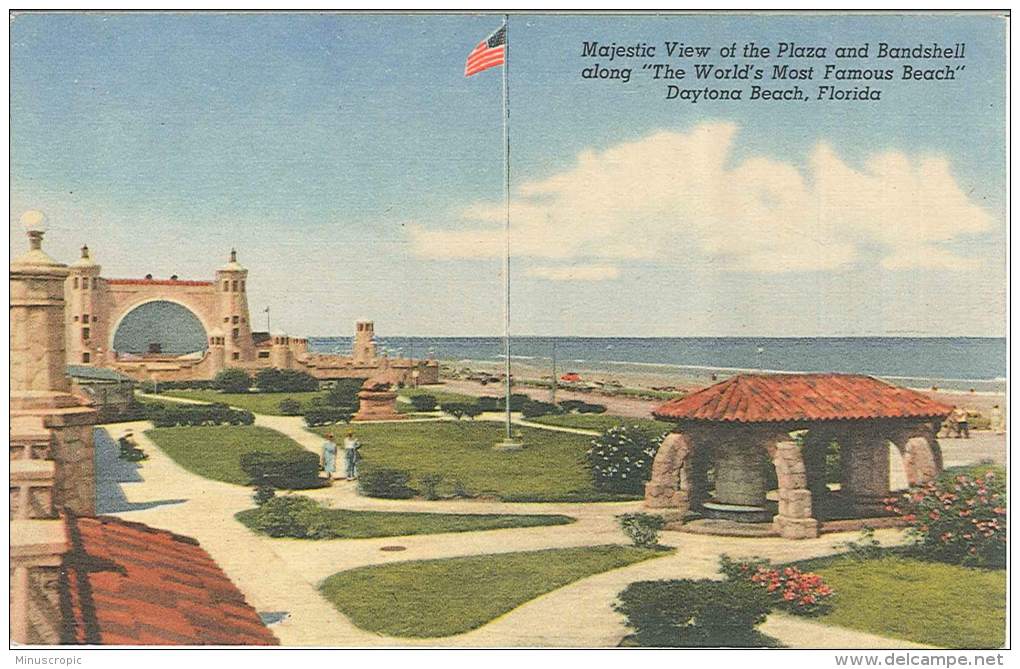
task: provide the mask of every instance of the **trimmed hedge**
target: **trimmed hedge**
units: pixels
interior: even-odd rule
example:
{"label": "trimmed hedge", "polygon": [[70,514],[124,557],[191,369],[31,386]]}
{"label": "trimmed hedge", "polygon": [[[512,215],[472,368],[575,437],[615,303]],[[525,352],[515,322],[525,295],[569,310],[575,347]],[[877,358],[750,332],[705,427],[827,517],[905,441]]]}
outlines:
{"label": "trimmed hedge", "polygon": [[431,395],[418,395],[410,398],[410,402],[416,411],[421,412],[430,412],[435,410],[438,403],[436,398]]}
{"label": "trimmed hedge", "polygon": [[553,414],[558,414],[563,413],[562,409],[554,403],[532,400],[524,404],[522,408],[522,413],[525,418],[536,418],[544,415]]}
{"label": "trimmed hedge", "polygon": [[239,368],[226,368],[217,373],[212,383],[212,388],[228,393],[243,393],[248,392],[252,384],[252,379],[248,372]]}
{"label": "trimmed hedge", "polygon": [[269,368],[258,371],[255,377],[255,384],[261,393],[298,392],[315,391],[319,389],[319,381],[309,374],[298,370]]}
{"label": "trimmed hedge", "polygon": [[258,451],[243,454],[240,458],[241,469],[249,476],[251,485],[288,489],[303,489],[323,486],[323,481],[318,477],[320,460],[317,454],[303,450],[278,453]]}
{"label": "trimmed hedge", "polygon": [[185,380],[183,381],[161,381],[157,383],[150,381],[143,381],[138,386],[141,391],[148,394],[154,394],[158,391],[171,390],[205,390],[216,389],[214,380]]}
{"label": "trimmed hedge", "polygon": [[319,426],[337,423],[349,423],[352,419],[352,413],[346,408],[321,407],[305,409],[304,418],[306,425],[310,427]]}
{"label": "trimmed hedge", "polygon": [[225,424],[234,425],[252,425],[254,421],[254,414],[249,411],[230,408],[226,405],[217,403],[206,405],[189,405],[183,404],[179,407],[160,407],[153,405],[147,412],[155,427],[219,425]]}
{"label": "trimmed hedge", "polygon": [[417,491],[409,486],[410,474],[401,470],[385,468],[365,470],[359,477],[358,490],[360,494],[370,497],[394,499],[409,499],[416,495]]}
{"label": "trimmed hedge", "polygon": [[292,416],[301,415],[302,411],[302,407],[300,402],[292,398],[285,398],[279,402],[278,408],[281,414],[287,416]]}
{"label": "trimmed hedge", "polygon": [[765,620],[772,607],[765,590],[743,581],[716,581],[707,580],[679,580],[643,581],[630,584],[619,596],[619,601],[613,608],[625,616],[627,625],[635,630],[634,638],[640,646],[667,647],[702,647],[762,645],[762,637],[753,629]]}

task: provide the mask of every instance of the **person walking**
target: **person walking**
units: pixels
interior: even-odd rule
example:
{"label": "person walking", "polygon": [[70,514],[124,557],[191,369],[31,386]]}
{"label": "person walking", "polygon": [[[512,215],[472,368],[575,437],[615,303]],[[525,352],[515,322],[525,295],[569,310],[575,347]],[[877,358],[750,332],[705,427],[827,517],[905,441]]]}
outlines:
{"label": "person walking", "polygon": [[337,445],[334,440],[334,435],[330,433],[325,434],[326,440],[322,446],[322,454],[320,460],[320,465],[322,469],[326,474],[327,480],[332,480],[337,470],[336,464],[337,449]]}
{"label": "person walking", "polygon": [[964,438],[969,439],[969,419],[968,412],[962,408],[958,408],[954,411],[953,415],[956,425],[956,434],[957,438]]}
{"label": "person walking", "polygon": [[349,431],[344,440],[344,448],[346,476],[347,480],[354,480],[358,478],[357,466],[359,455],[358,451],[360,444],[354,436],[353,431]]}

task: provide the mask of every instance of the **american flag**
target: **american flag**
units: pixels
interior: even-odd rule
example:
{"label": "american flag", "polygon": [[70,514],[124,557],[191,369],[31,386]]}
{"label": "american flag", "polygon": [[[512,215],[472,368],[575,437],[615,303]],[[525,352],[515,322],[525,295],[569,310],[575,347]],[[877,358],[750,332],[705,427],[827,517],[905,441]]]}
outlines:
{"label": "american flag", "polygon": [[490,68],[505,64],[506,34],[506,26],[504,25],[490,36],[483,40],[470,52],[465,65],[465,77],[469,77]]}

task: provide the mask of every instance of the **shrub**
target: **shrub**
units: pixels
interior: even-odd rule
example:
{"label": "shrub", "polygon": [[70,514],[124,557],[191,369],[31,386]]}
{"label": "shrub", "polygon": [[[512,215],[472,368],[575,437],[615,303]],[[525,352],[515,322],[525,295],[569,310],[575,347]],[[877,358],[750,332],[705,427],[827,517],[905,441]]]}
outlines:
{"label": "shrub", "polygon": [[586,459],[592,475],[595,488],[600,491],[629,494],[641,494],[645,483],[650,477],[651,465],[664,435],[655,436],[636,426],[623,425],[610,428],[594,439],[591,446],[586,453]]}
{"label": "shrub", "polygon": [[577,408],[578,413],[587,414],[601,414],[607,412],[607,406],[599,404],[581,403],[583,405]]}
{"label": "shrub", "polygon": [[642,513],[629,513],[617,516],[619,524],[634,546],[645,548],[653,548],[658,546],[659,533],[665,525],[665,519],[657,515]]}
{"label": "shrub", "polygon": [[977,474],[965,473],[940,477],[935,481],[912,488],[901,496],[889,499],[886,509],[900,514],[910,526],[916,552],[923,558],[968,566],[1004,568],[1006,559],[1006,492],[1005,479],[992,471]]}
{"label": "shrub", "polygon": [[213,380],[213,387],[218,390],[228,393],[243,393],[248,392],[252,384],[252,380],[249,374],[245,370],[238,368],[226,368],[217,373]]}
{"label": "shrub", "polygon": [[423,497],[428,500],[434,500],[439,499],[438,488],[445,477],[441,474],[431,473],[421,477],[420,482]]}
{"label": "shrub", "polygon": [[304,415],[305,423],[310,427],[319,426],[337,423],[349,423],[352,419],[352,415],[347,409],[330,407],[322,408],[310,408],[305,410]]}
{"label": "shrub", "polygon": [[561,413],[561,409],[555,404],[547,402],[533,400],[525,403],[522,409],[522,413],[525,418],[536,418],[544,415]]}
{"label": "shrub", "polygon": [[[458,420],[467,413],[469,407],[472,406],[466,403],[456,402],[448,402],[441,405],[442,411]],[[473,405],[475,406],[477,409],[477,405]]]}
{"label": "shrub", "polygon": [[438,404],[436,398],[431,395],[418,395],[410,398],[410,401],[415,410],[421,412],[430,412],[435,410]]}
{"label": "shrub", "polygon": [[312,499],[298,494],[271,498],[251,514],[248,524],[252,530],[276,537],[309,538],[331,538],[331,533],[322,513],[322,507]]}
{"label": "shrub", "polygon": [[346,409],[350,413],[356,413],[360,405],[358,394],[365,380],[360,378],[355,378],[351,379],[338,379],[334,381],[324,399],[326,405],[333,407],[342,408]]}
{"label": "shrub", "polygon": [[408,472],[400,470],[383,468],[365,470],[359,477],[358,489],[360,494],[371,497],[394,499],[408,499],[415,496],[416,491],[409,486],[410,476]]}
{"label": "shrub", "polygon": [[274,487],[267,485],[261,485],[257,486],[253,495],[253,500],[256,505],[260,507],[276,496]]}
{"label": "shrub", "polygon": [[505,410],[502,398],[500,398],[489,396],[484,396],[477,398],[475,405],[483,411],[488,412]]}
{"label": "shrub", "polygon": [[300,415],[302,410],[301,403],[298,401],[291,398],[288,398],[281,400],[278,406],[281,414],[288,416]]}
{"label": "shrub", "polygon": [[472,420],[483,413],[483,409],[475,404],[465,404],[463,408],[463,415],[467,417]]}
{"label": "shrub", "polygon": [[581,400],[565,400],[558,403],[562,410],[568,413],[579,411],[580,407],[585,406],[587,403]]}
{"label": "shrub", "polygon": [[178,406],[149,410],[150,418],[156,427],[216,425],[226,424],[235,425],[250,425],[254,423],[254,413],[245,410],[233,409],[223,404],[195,405],[182,404]]}
{"label": "shrub", "polygon": [[279,453],[275,452],[253,451],[240,456],[240,468],[249,476],[250,484],[285,489],[304,489],[322,486],[322,481],[318,478],[319,466],[319,456],[309,451],[298,450]]}
{"label": "shrub", "polygon": [[818,574],[802,571],[795,566],[773,567],[768,561],[759,559],[740,561],[735,561],[723,554],[720,560],[720,569],[730,582],[749,583],[763,591],[771,601],[773,606],[797,615],[818,615],[827,612],[831,607],[832,590]]}
{"label": "shrub", "polygon": [[756,636],[754,628],[765,620],[772,607],[762,589],[741,581],[685,580],[667,580],[663,581],[643,581],[632,583],[621,593],[614,608],[625,616],[627,625],[635,630],[635,638],[640,645],[662,647],[691,646],[724,646],[761,645],[760,637]]}
{"label": "shrub", "polygon": [[267,368],[256,372],[255,383],[260,392],[266,393],[289,392],[302,392],[319,390],[319,381],[307,373],[297,370]]}

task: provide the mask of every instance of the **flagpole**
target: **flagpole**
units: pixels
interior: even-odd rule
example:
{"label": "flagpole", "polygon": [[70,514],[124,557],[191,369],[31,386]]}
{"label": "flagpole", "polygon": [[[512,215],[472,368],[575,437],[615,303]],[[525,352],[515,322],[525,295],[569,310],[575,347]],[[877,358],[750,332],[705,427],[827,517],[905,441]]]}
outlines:
{"label": "flagpole", "polygon": [[510,65],[509,50],[509,15],[504,14],[504,65],[502,69],[503,135],[504,145],[504,167],[505,181],[504,185],[505,209],[505,238],[504,279],[505,301],[505,330],[504,343],[505,365],[505,385],[506,439],[508,443],[512,441],[511,418],[511,375],[510,356],[511,350],[510,333],[510,175],[509,103],[508,86],[508,73]]}

